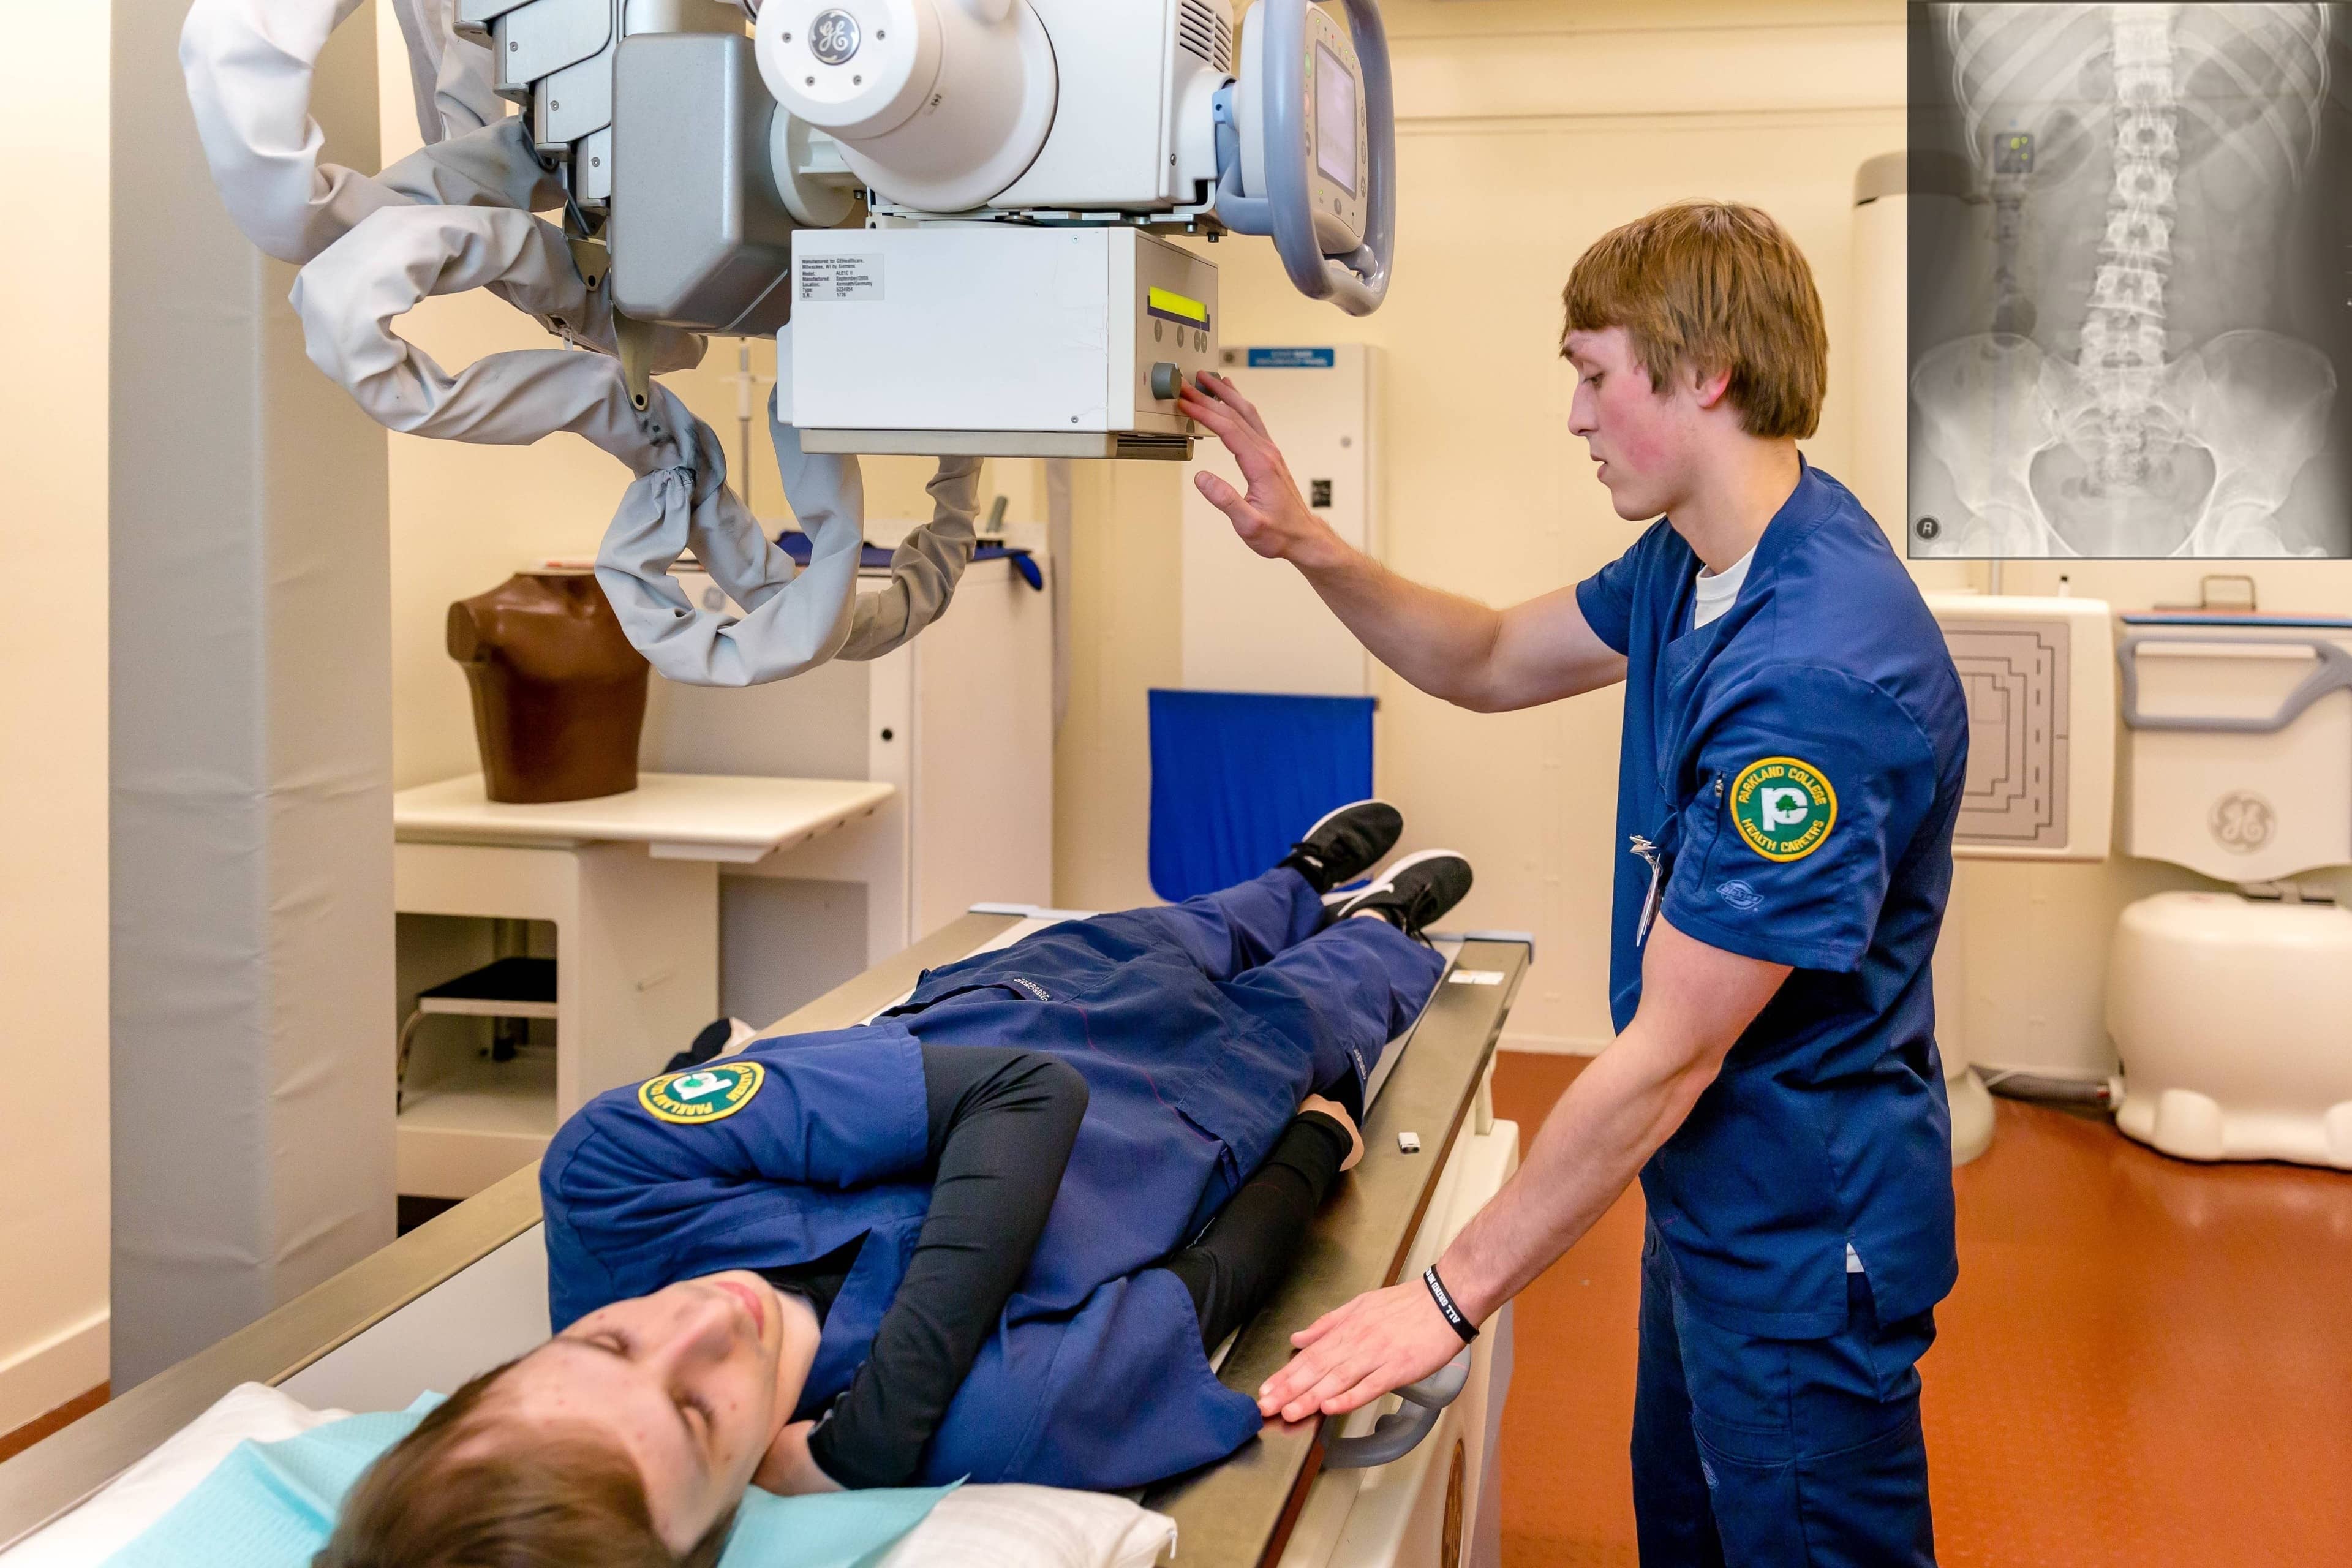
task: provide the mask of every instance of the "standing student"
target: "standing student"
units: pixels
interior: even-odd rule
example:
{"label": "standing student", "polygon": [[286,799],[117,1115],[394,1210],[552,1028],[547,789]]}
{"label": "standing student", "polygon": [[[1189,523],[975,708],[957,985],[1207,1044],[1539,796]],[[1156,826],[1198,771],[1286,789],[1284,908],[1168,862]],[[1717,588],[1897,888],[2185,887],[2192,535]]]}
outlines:
{"label": "standing student", "polygon": [[1571,1247],[1638,1173],[1647,1203],[1633,1455],[1639,1540],[1644,1564],[1931,1563],[1933,1549],[1916,1363],[1956,1275],[1948,1109],[1934,1037],[1929,963],[1947,900],[1968,737],[1961,689],[1939,630],[1883,532],[1849,491],[1797,451],[1816,426],[1826,377],[1827,333],[1807,261],[1769,216],[1736,203],[1671,205],[1606,235],[1577,261],[1566,288],[1562,352],[1580,374],[1570,417],[1621,518],[1657,520],[1627,552],[1582,583],[1500,611],[1405,580],[1341,542],[1306,506],[1256,412],[1228,382],[1204,374],[1181,405],[1232,449],[1248,491],[1202,473],[1198,485],[1258,554],[1290,562],[1381,662],[1423,690],[1480,712],[1526,708],[1625,681],[1610,974],[1615,1039],[1572,1084],[1538,1132],[1522,1168],[1421,1278],[1357,1298],[1295,1337],[1300,1353],[1261,1389],[1261,1409],[1292,1419],[1349,1411],[1444,1365],[1497,1309]]}

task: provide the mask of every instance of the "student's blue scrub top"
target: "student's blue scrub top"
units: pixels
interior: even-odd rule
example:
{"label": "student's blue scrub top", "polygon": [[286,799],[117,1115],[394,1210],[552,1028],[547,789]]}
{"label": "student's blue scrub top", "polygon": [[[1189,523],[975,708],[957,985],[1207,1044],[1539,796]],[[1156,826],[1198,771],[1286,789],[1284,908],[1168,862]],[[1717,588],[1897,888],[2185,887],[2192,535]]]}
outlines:
{"label": "student's blue scrub top", "polygon": [[1885,535],[1846,488],[1810,464],[1760,539],[1737,602],[1717,621],[1691,629],[1696,554],[1664,519],[1576,593],[1596,635],[1629,658],[1620,770],[1611,976],[1612,1018],[1622,1031],[1640,1004],[1644,911],[1658,860],[1657,913],[1692,939],[1794,971],[1729,1053],[1718,1077],[1642,1172],[1648,1207],[1691,1310],[1733,1331],[1789,1339],[1827,1335],[1846,1327],[1848,1246],[1860,1262],[1883,1323],[1928,1310],[1957,1278],[1948,1108],[1934,1034],[1930,962],[1952,879],[1951,836],[1963,789],[1968,732],[1963,692],[1940,630]]}

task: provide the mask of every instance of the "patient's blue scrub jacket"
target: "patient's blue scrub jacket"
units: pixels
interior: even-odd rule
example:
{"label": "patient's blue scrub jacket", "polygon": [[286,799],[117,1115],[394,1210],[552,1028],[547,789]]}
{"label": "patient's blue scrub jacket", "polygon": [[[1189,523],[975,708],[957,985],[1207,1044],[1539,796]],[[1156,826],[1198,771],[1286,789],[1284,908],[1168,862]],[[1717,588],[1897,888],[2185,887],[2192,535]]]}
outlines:
{"label": "patient's blue scrub jacket", "polygon": [[[1318,961],[1354,967],[1358,984],[1332,985],[1314,1008],[1268,1014],[1114,915],[1051,928],[1018,945],[928,973],[905,1005],[869,1026],[759,1041],[717,1066],[761,1068],[758,1088],[721,1118],[676,1123],[654,1115],[635,1086],[603,1094],[561,1129],[541,1165],[552,1321],[558,1331],[596,1307],[701,1274],[808,1262],[866,1237],[826,1321],[798,1414],[811,1416],[849,1384],[903,1276],[929,1204],[922,1045],[992,1045],[1050,1051],[1086,1077],[1089,1103],[1033,1264],[925,1451],[922,1481],[1013,1480],[1097,1489],[1133,1487],[1226,1457],[1260,1430],[1255,1400],[1221,1384],[1207,1363],[1192,1300],[1175,1275],[1150,1266],[1191,1239],[1270,1151],[1308,1089],[1356,1073],[1419,1012],[1443,967],[1436,955],[1379,921],[1349,921],[1315,940]],[[1391,983],[1361,984],[1365,965]]]}
{"label": "patient's blue scrub jacket", "polygon": [[1611,980],[1614,1026],[1626,1027],[1641,1001],[1643,940],[1655,913],[1695,940],[1795,971],[1729,1053],[1719,1076],[1642,1172],[1650,1213],[1690,1309],[1733,1332],[1790,1339],[1828,1335],[1846,1327],[1848,1246],[1866,1277],[1879,1321],[1889,1323],[1931,1308],[1956,1280],[1948,1112],[1935,1037],[1929,964],[1953,875],[1949,843],[1963,789],[1968,731],[1963,694],[1941,632],[1884,534],[1845,487],[1810,465],[1762,535],[1735,605],[1707,626],[1692,630],[1695,553],[1664,520],[1576,591],[1580,610],[1601,640],[1628,657],[1619,790]]}

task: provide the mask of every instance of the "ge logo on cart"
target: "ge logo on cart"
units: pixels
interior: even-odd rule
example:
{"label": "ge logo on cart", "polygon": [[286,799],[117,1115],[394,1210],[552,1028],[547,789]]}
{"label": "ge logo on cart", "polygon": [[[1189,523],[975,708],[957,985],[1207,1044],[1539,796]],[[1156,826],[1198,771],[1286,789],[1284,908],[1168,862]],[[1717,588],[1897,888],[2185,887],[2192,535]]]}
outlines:
{"label": "ge logo on cart", "polygon": [[840,8],[823,12],[814,19],[809,35],[809,46],[813,53],[823,64],[836,66],[845,63],[856,54],[861,39],[859,26],[855,17]]}
{"label": "ge logo on cart", "polygon": [[2212,808],[2208,821],[2213,837],[2221,847],[2234,853],[2250,854],[2263,847],[2275,833],[2275,815],[2270,805],[2261,797],[2247,792],[2235,792],[2221,798]]}
{"label": "ge logo on cart", "polygon": [[644,1083],[637,1095],[644,1109],[658,1120],[677,1124],[696,1124],[725,1119],[747,1104],[761,1085],[765,1069],[757,1062],[726,1062],[684,1073],[667,1075]]}

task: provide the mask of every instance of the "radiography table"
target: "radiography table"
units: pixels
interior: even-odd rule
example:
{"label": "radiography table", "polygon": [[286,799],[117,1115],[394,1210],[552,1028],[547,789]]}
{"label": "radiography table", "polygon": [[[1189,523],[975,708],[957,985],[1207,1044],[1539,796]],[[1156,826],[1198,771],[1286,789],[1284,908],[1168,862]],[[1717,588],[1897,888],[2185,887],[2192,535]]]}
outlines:
{"label": "radiography table", "polygon": [[[238,1331],[124,1394],[0,1467],[0,1548],[78,1504],[242,1382],[269,1383],[311,1406],[398,1408],[424,1389],[446,1389],[546,1337],[545,1271],[534,1163]],[[1265,1310],[1234,1340],[1219,1369],[1228,1385],[1250,1391],[1288,1358],[1288,1334],[1360,1291],[1391,1282],[1435,1250],[1517,1164],[1517,1128],[1493,1119],[1487,1083],[1494,1048],[1531,955],[1523,937],[1464,939],[1423,1018],[1384,1058],[1364,1128],[1366,1158],[1325,1208],[1296,1267]],[[1141,1500],[1176,1519],[1184,1568],[1476,1560],[1445,1554],[1445,1536],[1470,1550],[1490,1469],[1510,1346],[1507,1321],[1478,1342],[1468,1391],[1438,1418],[1430,1439],[1385,1471],[1326,1469],[1327,1423],[1267,1424],[1259,1440],[1220,1465],[1154,1488]],[[792,1015],[766,1033],[809,1032],[854,1025],[907,994],[919,973],[1036,928],[1030,910],[990,907],[967,915]],[[1344,1423],[1349,1433],[1369,1428],[1383,1401]],[[1420,1152],[1400,1150],[1403,1131],[1418,1133]]]}

